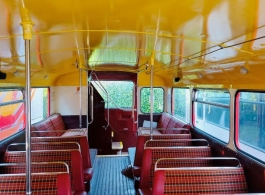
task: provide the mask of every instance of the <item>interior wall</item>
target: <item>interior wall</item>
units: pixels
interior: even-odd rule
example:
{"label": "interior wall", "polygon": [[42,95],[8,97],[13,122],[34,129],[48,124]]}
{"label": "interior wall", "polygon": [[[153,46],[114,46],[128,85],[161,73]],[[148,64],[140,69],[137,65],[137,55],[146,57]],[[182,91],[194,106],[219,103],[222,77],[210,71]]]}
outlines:
{"label": "interior wall", "polygon": [[[80,113],[80,93],[79,86],[56,86],[50,88],[50,112],[51,114],[55,113],[59,113],[62,115],[79,115]],[[82,115],[86,115],[87,113],[87,87],[82,87]]]}

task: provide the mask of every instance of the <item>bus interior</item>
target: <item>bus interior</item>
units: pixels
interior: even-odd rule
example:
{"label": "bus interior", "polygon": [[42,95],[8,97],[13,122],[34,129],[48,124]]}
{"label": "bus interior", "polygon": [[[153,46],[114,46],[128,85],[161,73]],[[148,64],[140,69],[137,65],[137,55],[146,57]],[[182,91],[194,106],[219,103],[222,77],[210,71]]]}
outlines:
{"label": "bus interior", "polygon": [[42,2],[34,0],[0,0],[0,194],[30,194],[119,195],[206,194],[265,194],[265,79],[263,79],[265,68],[265,0],[187,0],[183,1],[161,0],[105,0],[93,1],[71,0],[47,0]]}

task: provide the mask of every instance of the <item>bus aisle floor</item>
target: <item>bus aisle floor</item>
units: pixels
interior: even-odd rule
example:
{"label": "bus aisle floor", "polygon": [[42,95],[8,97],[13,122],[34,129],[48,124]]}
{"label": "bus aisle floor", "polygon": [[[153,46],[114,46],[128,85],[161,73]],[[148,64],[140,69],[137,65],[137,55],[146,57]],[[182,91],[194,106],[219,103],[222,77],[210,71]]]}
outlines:
{"label": "bus aisle floor", "polygon": [[122,169],[127,166],[130,162],[129,160],[129,156],[127,155],[120,156],[120,155],[115,156],[111,155],[101,155],[103,156],[97,155],[96,157],[93,165],[94,173],[93,177],[91,181],[91,185],[90,192],[87,194],[89,195],[135,195],[136,193],[134,187],[134,181],[131,179],[121,174]]}

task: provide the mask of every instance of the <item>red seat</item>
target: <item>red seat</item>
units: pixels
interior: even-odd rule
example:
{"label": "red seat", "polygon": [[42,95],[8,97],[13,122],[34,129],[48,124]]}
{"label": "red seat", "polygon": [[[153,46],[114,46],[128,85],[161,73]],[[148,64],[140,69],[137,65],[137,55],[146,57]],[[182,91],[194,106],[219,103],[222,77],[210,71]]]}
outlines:
{"label": "red seat", "polygon": [[[211,155],[211,148],[209,147],[177,147],[173,148],[148,148],[144,150],[144,152],[142,162],[140,180],[139,186],[140,192],[144,190],[149,194],[153,185],[153,179],[155,163],[156,163],[158,159],[165,158],[184,158],[205,157],[210,157]],[[176,166],[176,164],[172,164],[168,163],[170,164],[165,164],[169,167]]]}
{"label": "red seat", "polygon": [[216,167],[211,167],[210,169],[206,168],[202,169],[198,168],[192,169],[185,169],[163,170],[159,170],[155,171],[154,176],[154,180],[152,193],[153,195],[176,194],[213,194],[230,194],[247,193],[247,185],[243,169],[242,167],[228,167],[224,168]]}
{"label": "red seat", "polygon": [[[134,163],[132,171],[133,169],[133,174],[135,177],[139,177],[140,175],[142,159],[144,149],[144,145],[147,140],[150,140],[150,135],[139,135],[137,140],[136,147],[136,148]],[[191,134],[162,134],[160,135],[153,135],[152,139],[153,138],[155,140],[159,140],[164,139],[162,140],[171,139],[191,139]]]}
{"label": "red seat", "polygon": [[172,116],[168,113],[164,112],[163,112],[159,119],[158,123],[157,128],[167,128],[167,127]]}
{"label": "red seat", "polygon": [[82,157],[83,165],[84,179],[87,183],[87,187],[86,188],[88,192],[89,190],[90,180],[92,179],[93,173],[92,165],[91,161],[90,156],[89,144],[86,136],[72,136],[70,137],[32,137],[31,140],[32,143],[47,142],[76,142],[80,144]]}
{"label": "red seat", "polygon": [[[75,195],[80,192],[85,192],[84,180],[83,167],[82,158],[80,153],[79,150],[58,150],[54,151],[32,151],[31,154],[31,161],[34,162],[64,162],[68,164],[71,181],[71,187],[73,192],[75,192],[74,195]],[[25,162],[26,160],[26,152],[6,152],[4,156],[4,162],[9,163],[16,163]]]}
{"label": "red seat", "polygon": [[[68,173],[52,173],[44,174],[46,173],[38,174],[35,173],[31,175],[31,189],[33,194],[51,194],[66,195],[70,195],[72,194],[70,184],[70,178]],[[0,182],[1,190],[0,194],[11,195],[25,195],[26,191],[26,174],[15,175],[5,174],[0,174]]]}

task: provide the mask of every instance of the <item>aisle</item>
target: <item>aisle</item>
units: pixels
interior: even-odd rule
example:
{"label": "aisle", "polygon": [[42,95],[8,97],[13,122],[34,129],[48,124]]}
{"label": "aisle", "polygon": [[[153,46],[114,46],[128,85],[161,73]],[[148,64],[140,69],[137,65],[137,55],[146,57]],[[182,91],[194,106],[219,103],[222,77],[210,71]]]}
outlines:
{"label": "aisle", "polygon": [[121,174],[122,169],[128,165],[129,165],[129,157],[127,156],[119,156],[115,155],[107,156],[106,155],[102,156],[98,155],[97,157],[96,155],[95,161],[93,166],[94,172],[93,177],[91,183],[91,189],[89,193],[87,194],[92,195],[135,195],[134,183],[133,180],[128,178]]}

